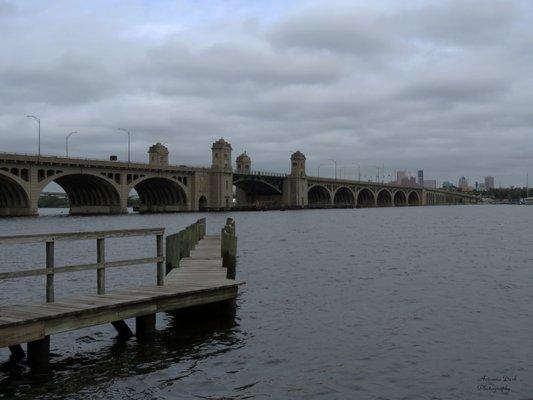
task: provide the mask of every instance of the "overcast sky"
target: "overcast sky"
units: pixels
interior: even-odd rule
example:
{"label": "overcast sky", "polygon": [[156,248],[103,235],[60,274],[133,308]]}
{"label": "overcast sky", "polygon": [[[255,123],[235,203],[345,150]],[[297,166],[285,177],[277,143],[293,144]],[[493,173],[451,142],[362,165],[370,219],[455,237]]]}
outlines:
{"label": "overcast sky", "polygon": [[[473,181],[493,174],[501,185],[524,185],[526,171],[533,172],[533,1],[481,0],[427,1],[252,1],[108,1],[48,1],[0,0],[0,151],[37,152],[36,125],[25,114],[34,114],[42,119],[42,153],[64,155],[66,133],[79,131],[70,141],[71,156],[107,158],[111,153],[126,159],[126,136],[115,128],[122,127],[132,131],[132,159],[146,162],[148,146],[157,141],[166,142],[174,164],[209,165],[211,142],[222,136],[232,143],[235,157],[246,148],[255,169],[287,171],[291,152],[299,149],[308,156],[308,174],[316,174],[317,166],[333,158],[353,176],[358,162],[364,175],[376,174],[374,166],[385,164],[387,170],[424,168],[426,177],[456,181],[463,174]],[[332,162],[321,167],[321,175],[333,174]]]}

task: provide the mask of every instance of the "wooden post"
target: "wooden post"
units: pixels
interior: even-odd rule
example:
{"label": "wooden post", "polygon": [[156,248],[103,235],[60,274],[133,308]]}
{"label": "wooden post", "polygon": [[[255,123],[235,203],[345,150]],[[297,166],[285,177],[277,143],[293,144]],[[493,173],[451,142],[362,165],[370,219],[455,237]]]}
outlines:
{"label": "wooden post", "polygon": [[139,339],[143,339],[151,337],[155,333],[156,329],[156,313],[146,315],[137,317],[136,318],[136,335]]}
{"label": "wooden post", "polygon": [[190,255],[190,247],[187,229],[180,231],[181,236],[182,256],[183,257],[189,257]]}
{"label": "wooden post", "polygon": [[236,298],[232,298],[227,300],[222,301],[219,303],[221,315],[223,319],[225,319],[229,322],[233,321],[236,315]]}
{"label": "wooden post", "polygon": [[39,369],[44,368],[48,365],[49,360],[50,340],[50,336],[46,336],[45,338],[27,343],[27,352],[28,362],[33,370],[33,368]]}
{"label": "wooden post", "polygon": [[21,345],[19,344],[15,345],[9,346],[9,348],[11,355],[12,359],[17,360],[23,359],[25,357],[25,353]]}
{"label": "wooden post", "polygon": [[46,279],[46,302],[54,302],[54,241],[46,241],[46,268],[47,272]]}
{"label": "wooden post", "polygon": [[[165,271],[164,266],[164,262],[161,260],[157,262],[157,285],[159,286],[163,286],[164,284]],[[157,253],[157,257],[163,257],[164,255],[163,234],[157,234],[156,237]]]}
{"label": "wooden post", "polygon": [[223,266],[227,269],[226,278],[229,279],[235,280],[236,276],[236,250],[237,238],[232,235],[227,235],[227,248],[225,254],[223,258]]}
{"label": "wooden post", "polygon": [[105,238],[97,238],[97,261],[98,265],[97,274],[97,294],[101,295],[105,294]]}
{"label": "wooden post", "polygon": [[126,339],[131,337],[134,336],[133,333],[125,321],[121,320],[117,320],[119,321],[115,321],[111,322],[113,326],[117,331],[120,338],[122,339]]}
{"label": "wooden post", "polygon": [[192,225],[189,225],[188,229],[187,227],[188,233],[188,237],[190,248],[190,250],[194,250],[195,246],[194,240],[193,227]]}

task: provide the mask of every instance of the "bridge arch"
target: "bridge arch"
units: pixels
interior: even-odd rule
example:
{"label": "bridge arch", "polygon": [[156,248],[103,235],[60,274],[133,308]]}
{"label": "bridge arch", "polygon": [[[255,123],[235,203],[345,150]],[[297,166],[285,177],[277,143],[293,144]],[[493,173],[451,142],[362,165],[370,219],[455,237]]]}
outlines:
{"label": "bridge arch", "polygon": [[233,185],[243,190],[248,193],[255,193],[261,195],[281,195],[282,191],[277,187],[270,183],[264,180],[260,179],[256,179],[252,176],[240,178],[234,181]]}
{"label": "bridge arch", "polygon": [[49,183],[54,182],[60,186],[65,192],[69,200],[71,214],[110,214],[123,212],[119,187],[115,181],[101,174],[89,172],[62,172],[55,174],[51,173],[48,177],[39,182],[39,194]]}
{"label": "bridge arch", "polygon": [[407,197],[406,193],[402,190],[397,190],[394,195],[393,201],[395,206],[399,206],[399,207],[408,205],[407,204]]}
{"label": "bridge arch", "polygon": [[376,200],[378,208],[379,207],[388,207],[393,205],[393,200],[391,192],[387,189],[382,189],[378,192]]}
{"label": "bridge arch", "polygon": [[242,207],[259,208],[280,207],[282,203],[282,179],[275,177],[255,175],[250,175],[234,175],[233,185],[235,186],[236,202],[237,206]]}
{"label": "bridge arch", "polygon": [[351,207],[355,207],[355,195],[351,189],[345,186],[341,186],[334,193],[334,205],[337,207],[347,208]]}
{"label": "bridge arch", "polygon": [[357,198],[357,207],[359,208],[363,208],[374,207],[375,205],[375,196],[373,192],[368,188],[362,188],[358,191]]}
{"label": "bridge arch", "polygon": [[411,206],[419,206],[420,204],[420,199],[419,194],[415,191],[411,191],[408,196],[408,205]]}
{"label": "bridge arch", "polygon": [[313,185],[308,190],[308,205],[312,207],[330,207],[332,203],[332,197],[330,192],[325,186],[319,185]]}
{"label": "bridge arch", "polygon": [[188,210],[188,203],[187,190],[183,183],[175,179],[167,177],[142,177],[128,186],[129,192],[134,189],[137,193],[139,197],[139,212],[171,212],[184,211]]}
{"label": "bridge arch", "polygon": [[7,216],[28,215],[32,214],[30,206],[29,196],[25,188],[24,182],[20,178],[10,173],[0,169],[0,216]]}

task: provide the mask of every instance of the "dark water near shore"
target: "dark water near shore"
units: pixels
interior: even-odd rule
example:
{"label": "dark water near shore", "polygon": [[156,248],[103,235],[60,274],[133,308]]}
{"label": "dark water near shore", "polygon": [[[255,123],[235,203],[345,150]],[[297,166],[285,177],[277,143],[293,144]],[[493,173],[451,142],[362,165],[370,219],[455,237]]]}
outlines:
{"label": "dark water near shore", "polygon": [[[154,343],[118,342],[112,326],[100,326],[52,337],[52,369],[47,375],[30,376],[24,364],[0,366],[0,397],[90,399],[442,399],[533,399],[533,235],[533,206],[460,206],[442,207],[235,213],[239,240],[238,277],[248,283],[240,292],[234,327],[207,324],[188,327],[176,325],[171,316],[158,316],[158,333]],[[0,219],[3,234],[131,228],[165,226],[170,234],[198,218],[202,214],[170,214],[141,216],[77,217],[53,215],[36,218]],[[5,304],[41,299],[45,289],[41,277],[0,282],[0,300]],[[22,248],[0,246],[1,270],[34,267],[44,261],[43,245],[27,245]],[[155,239],[116,239],[108,242],[109,259],[155,253]],[[109,286],[113,288],[155,281],[155,266],[109,270]],[[96,283],[94,272],[59,275],[56,281],[56,297],[77,292],[94,292]],[[95,256],[95,244],[86,242],[58,244],[57,264],[91,262]],[[209,232],[216,233],[229,214],[207,214]],[[481,377],[501,379],[505,376],[515,379],[509,382],[483,381]],[[480,385],[509,388],[493,393]],[[8,360],[8,352],[1,350],[0,361]]]}

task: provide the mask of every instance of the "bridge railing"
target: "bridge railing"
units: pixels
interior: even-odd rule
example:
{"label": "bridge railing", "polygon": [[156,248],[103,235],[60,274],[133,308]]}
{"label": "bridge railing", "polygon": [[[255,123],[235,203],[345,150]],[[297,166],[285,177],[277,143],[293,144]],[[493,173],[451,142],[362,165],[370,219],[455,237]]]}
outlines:
{"label": "bridge railing", "polygon": [[[6,272],[0,273],[0,280],[16,278],[46,275],[46,302],[54,302],[54,274],[90,270],[97,270],[97,294],[105,294],[105,272],[107,268],[122,267],[157,263],[157,286],[164,286],[164,263],[163,242],[164,228],[149,228],[144,229],[115,230],[67,233],[54,233],[30,235],[0,236],[0,244],[23,244],[45,242],[46,262],[45,268],[32,269]],[[156,249],[157,253],[155,257],[140,258],[111,261],[106,261],[105,256],[106,251],[105,244],[105,238],[119,238],[140,236],[156,235]],[[55,266],[55,243],[59,241],[73,241],[76,240],[96,240],[97,263],[60,266]]]}
{"label": "bridge railing", "polygon": [[244,172],[240,171],[234,171],[235,174],[242,175],[265,176],[278,177],[286,177],[289,175],[285,173],[284,173],[265,171],[261,171],[251,170],[253,171],[248,171]]}
{"label": "bridge railing", "polygon": [[27,153],[5,152],[0,152],[0,160],[4,159],[8,159],[13,156],[18,157],[30,157],[33,159],[50,161],[52,160],[63,163],[68,162],[76,163],[74,162],[79,161],[102,163],[106,163],[106,165],[125,166],[143,168],[159,168],[182,169],[209,170],[210,168],[204,166],[186,165],[166,165],[162,166],[149,164],[144,162],[134,161],[129,162],[124,160],[113,160],[102,158],[76,157],[69,157],[58,155],[41,154],[40,156],[36,154]]}

